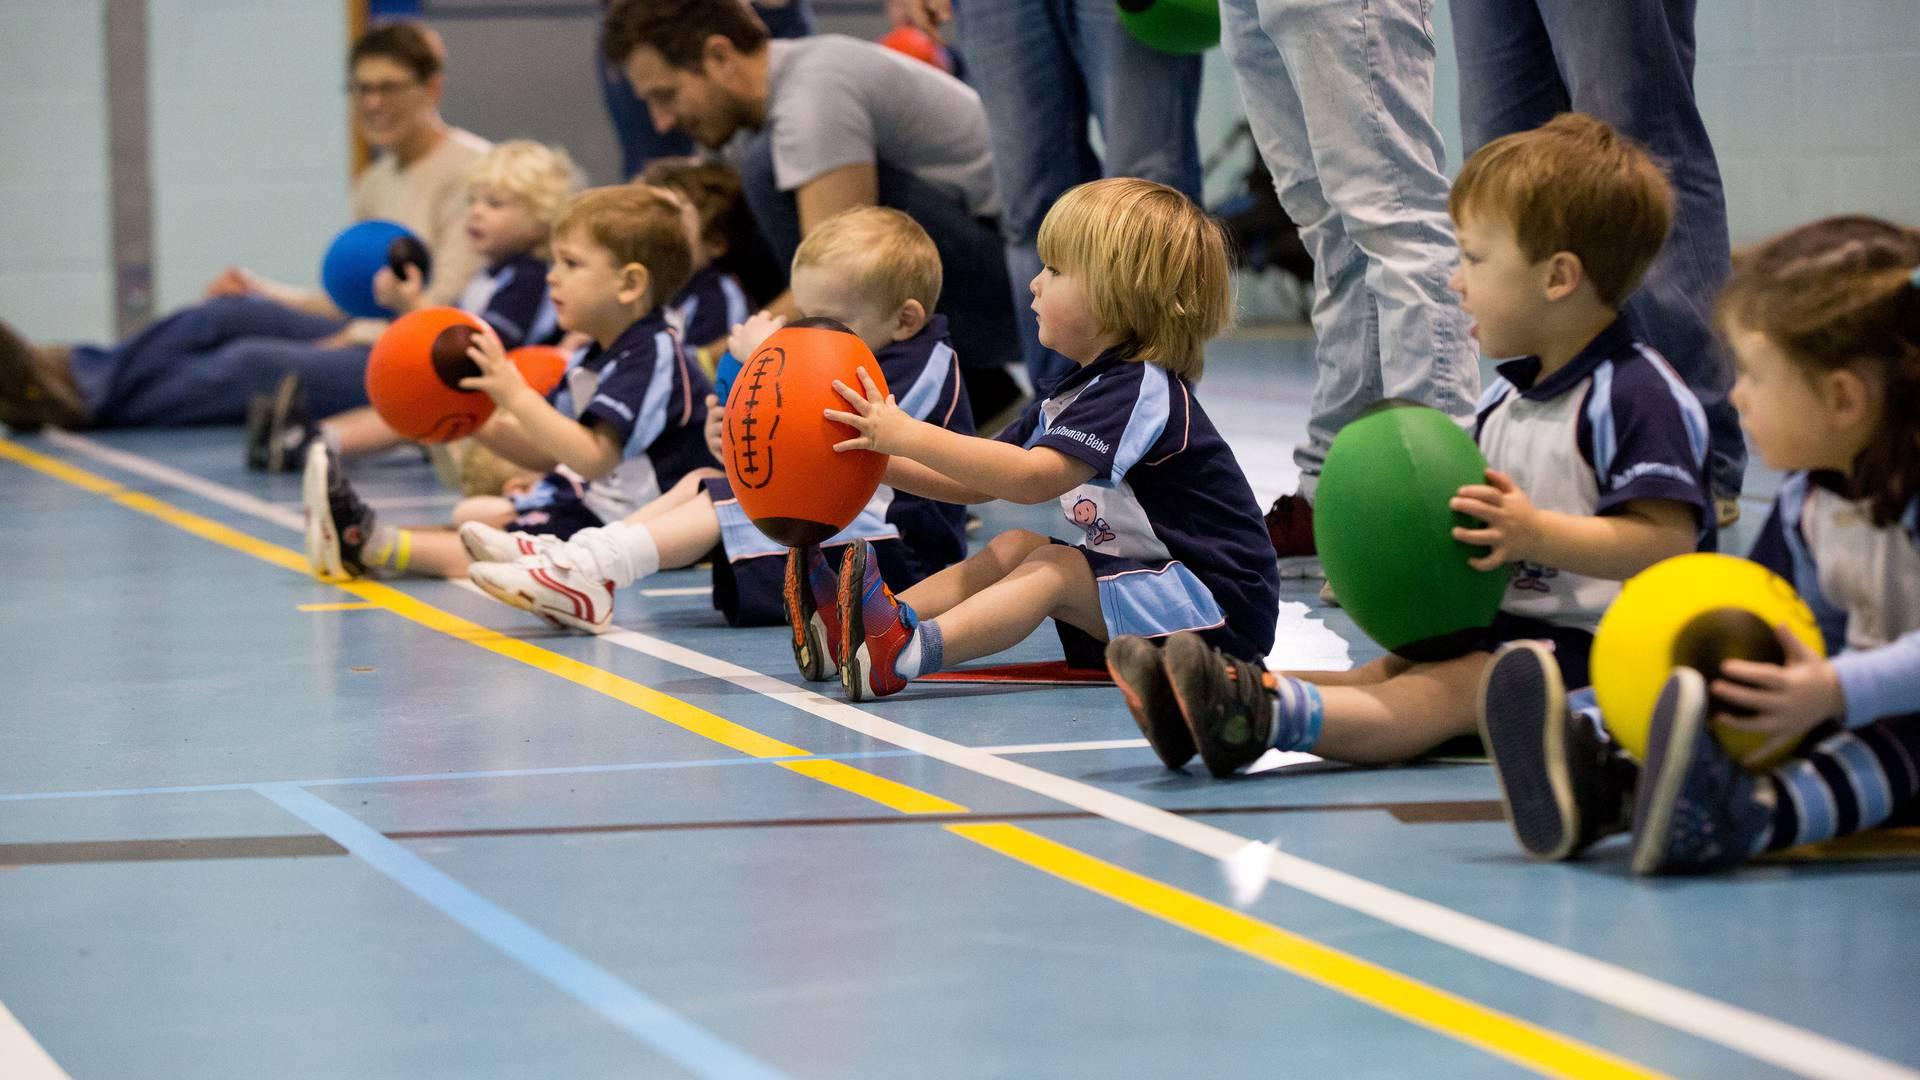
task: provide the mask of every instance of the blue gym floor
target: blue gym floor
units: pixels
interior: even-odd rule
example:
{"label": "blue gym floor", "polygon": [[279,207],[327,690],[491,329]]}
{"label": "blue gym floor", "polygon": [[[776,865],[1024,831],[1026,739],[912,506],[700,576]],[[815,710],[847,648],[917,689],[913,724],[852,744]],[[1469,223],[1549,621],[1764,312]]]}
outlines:
{"label": "blue gym floor", "polygon": [[[302,569],[297,478],[248,475],[232,429],[0,438],[0,671],[0,1077],[1061,1077],[1642,1075],[1920,1077],[1913,933],[1920,836],[1889,833],[1710,880],[1634,881],[1617,846],[1575,864],[1534,866],[1515,849],[1487,765],[1460,759],[1372,771],[1301,762],[1226,784],[1161,769],[1111,689],[931,684],[862,708],[798,683],[780,630],[728,630],[708,605],[704,570],[664,574],[621,596],[617,635],[565,637],[462,586],[440,582],[323,584]],[[1288,488],[1312,367],[1306,343],[1284,339],[1220,342],[1201,393],[1266,497]],[[1312,667],[1375,653],[1309,581],[1288,583],[1279,662]],[[403,456],[355,466],[361,489],[395,520],[443,521],[449,505],[425,466]],[[1237,854],[1266,888],[1237,898],[1223,867]],[[1049,513],[989,508],[985,533]],[[1756,499],[1727,547],[1742,551],[1765,510]],[[1053,658],[1044,629],[1008,660]]]}

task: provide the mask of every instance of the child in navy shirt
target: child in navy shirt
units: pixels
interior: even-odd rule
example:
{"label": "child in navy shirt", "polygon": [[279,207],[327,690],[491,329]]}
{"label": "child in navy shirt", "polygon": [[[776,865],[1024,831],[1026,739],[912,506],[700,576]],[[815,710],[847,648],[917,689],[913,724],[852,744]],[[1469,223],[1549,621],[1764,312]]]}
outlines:
{"label": "child in navy shirt", "polygon": [[[458,306],[490,324],[506,349],[557,342],[561,333],[547,293],[548,244],[553,228],[578,188],[578,174],[564,150],[524,140],[496,144],[476,165],[468,180],[467,235],[487,264],[471,278],[458,299]],[[335,454],[358,454],[384,449],[404,441],[368,406],[314,422],[305,410],[297,376],[289,374],[270,397],[265,395],[249,408],[246,457],[250,468],[279,472],[303,468],[308,445],[323,438]],[[375,299],[398,317],[428,306],[422,297],[426,283],[418,267],[408,263],[403,277],[384,267],[374,276]]]}
{"label": "child in navy shirt", "polygon": [[1282,674],[1216,652],[1195,638],[1169,640],[1160,666],[1132,643],[1115,643],[1108,660],[1140,725],[1170,768],[1199,752],[1212,774],[1226,777],[1276,747],[1362,764],[1404,761],[1477,727],[1483,675],[1504,643],[1530,639],[1551,643],[1553,685],[1584,686],[1593,628],[1624,579],[1657,561],[1711,544],[1713,523],[1705,482],[1706,429],[1700,405],[1658,354],[1633,339],[1619,308],[1667,237],[1672,202],[1669,184],[1649,155],[1596,119],[1569,113],[1534,131],[1495,140],[1468,160],[1450,196],[1463,264],[1452,282],[1487,354],[1513,358],[1484,397],[1474,431],[1490,466],[1484,482],[1459,488],[1450,507],[1485,524],[1454,530],[1457,540],[1490,549],[1471,566],[1513,576],[1500,612],[1478,647],[1441,662],[1414,663],[1390,654],[1349,672]]}
{"label": "child in navy shirt", "polygon": [[[1821,659],[1783,627],[1777,630],[1785,664],[1727,660],[1712,685],[1691,667],[1674,670],[1655,705],[1643,770],[1637,772],[1601,741],[1595,709],[1572,715],[1519,693],[1488,717],[1494,732],[1560,731],[1545,751],[1497,755],[1511,820],[1525,848],[1539,858],[1568,858],[1607,834],[1632,828],[1632,867],[1639,873],[1702,871],[1734,867],[1762,853],[1870,829],[1916,807],[1920,774],[1920,454],[1920,232],[1867,217],[1820,221],[1771,240],[1742,260],[1719,301],[1718,323],[1739,364],[1732,397],[1753,446],[1770,467],[1788,472],[1752,557],[1791,582],[1817,616],[1831,659]],[[1743,762],[1733,760],[1712,735],[1713,725],[1766,737]],[[1530,678],[1537,661],[1518,655],[1494,675],[1517,682]],[[1784,751],[1788,756],[1758,773],[1747,768]]]}
{"label": "child in navy shirt", "polygon": [[[830,678],[837,665],[837,628],[815,616],[823,602],[832,613],[834,580],[818,548],[792,551],[768,538],[747,518],[724,476],[713,470],[691,475],[676,489],[625,521],[575,534],[566,544],[500,532],[475,523],[461,530],[476,561],[470,577],[492,596],[565,627],[596,633],[609,625],[614,590],[656,571],[688,566],[713,552],[713,602],[732,625],[789,625],[798,667],[810,678]],[[911,415],[946,430],[970,436],[974,425],[944,316],[930,315],[942,285],[942,267],[932,240],[913,219],[896,210],[868,206],[836,214],[807,235],[792,261],[793,296],[803,313],[851,330],[873,351],[886,379]],[[905,588],[965,556],[964,509],[882,486],[854,522],[821,546],[832,551],[856,541],[871,544],[888,579]],[[734,331],[731,350],[748,357],[784,321],[762,312]],[[708,414],[709,447],[717,456],[722,414],[716,399]]]}
{"label": "child in navy shirt", "polygon": [[1127,634],[1158,636],[1191,629],[1235,656],[1261,656],[1272,644],[1278,605],[1277,571],[1250,486],[1193,394],[1189,380],[1201,374],[1204,344],[1230,317],[1231,299],[1224,239],[1215,223],[1177,191],[1148,181],[1118,177],[1075,187],[1060,198],[1043,222],[1037,245],[1047,265],[1031,283],[1041,342],[1079,366],[997,440],[970,438],[918,419],[862,373],[861,387],[837,387],[848,406],[825,413],[859,433],[837,446],[892,454],[884,482],[899,490],[953,503],[1057,501],[1077,540],[1071,546],[1023,529],[1002,533],[970,558],[894,596],[869,544],[851,545],[840,562],[836,600],[842,688],[856,702],[896,693],[917,677],[1007,649],[1052,618],[1070,664],[1096,666],[1105,640]]}
{"label": "child in navy shirt", "polygon": [[[454,525],[481,520],[516,531],[566,536],[585,527],[621,519],[696,469],[714,464],[702,438],[709,384],[689,360],[665,316],[662,299],[677,292],[690,274],[693,209],[675,192],[639,185],[590,190],[575,201],[555,229],[554,262],[547,278],[559,326],[585,334],[594,343],[576,356],[550,399],[535,392],[506,355],[497,331],[477,335],[469,352],[482,374],[462,380],[462,388],[487,392],[498,409],[479,437],[485,446],[519,465],[548,475],[524,495],[468,497],[454,511]],[[441,576],[463,576],[471,559],[452,529],[403,529],[377,524],[372,510],[355,494],[325,443],[309,450],[303,494],[308,520],[308,555],[317,573],[355,575],[375,569]]]}
{"label": "child in navy shirt", "polygon": [[651,160],[638,179],[642,182],[678,191],[694,205],[699,218],[700,233],[695,248],[694,275],[668,305],[671,317],[678,321],[683,337],[704,372],[712,378],[720,354],[726,351],[731,330],[746,321],[751,311],[750,301],[738,278],[719,262],[729,256],[737,219],[745,212],[738,173],[723,162],[694,157],[667,157]]}

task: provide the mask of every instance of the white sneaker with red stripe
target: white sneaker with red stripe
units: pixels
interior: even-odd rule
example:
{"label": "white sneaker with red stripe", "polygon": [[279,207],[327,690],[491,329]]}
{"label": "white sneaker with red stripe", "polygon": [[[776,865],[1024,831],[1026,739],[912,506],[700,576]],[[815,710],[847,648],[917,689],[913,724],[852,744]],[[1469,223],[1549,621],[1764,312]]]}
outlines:
{"label": "white sneaker with red stripe", "polygon": [[527,555],[543,554],[566,542],[552,535],[508,531],[477,521],[470,521],[459,526],[458,535],[472,562],[510,562]]}
{"label": "white sneaker with red stripe", "polygon": [[511,562],[476,562],[469,567],[470,580],[489,595],[510,606],[536,614],[557,627],[595,634],[610,630],[614,596],[613,582],[593,575],[576,566],[565,543],[555,545],[547,552],[522,556]]}

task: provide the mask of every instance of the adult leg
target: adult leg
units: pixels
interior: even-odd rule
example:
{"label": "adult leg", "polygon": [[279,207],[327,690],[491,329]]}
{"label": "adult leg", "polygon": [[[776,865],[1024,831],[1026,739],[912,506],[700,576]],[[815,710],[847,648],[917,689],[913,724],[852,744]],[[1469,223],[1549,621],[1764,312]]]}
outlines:
{"label": "adult leg", "polygon": [[1453,0],[1450,8],[1459,81],[1459,105],[1465,154],[1471,154],[1497,137],[1536,128],[1570,107],[1569,98],[1537,0]]}
{"label": "adult leg", "polygon": [[1669,170],[1675,194],[1674,226],[1665,246],[1628,302],[1627,311],[1641,334],[1669,361],[1702,403],[1708,418],[1711,475],[1715,496],[1731,499],[1741,491],[1747,455],[1736,412],[1727,396],[1734,373],[1711,328],[1711,304],[1730,273],[1730,244],[1723,187],[1711,141],[1698,110],[1693,88],[1695,0],[1631,0],[1602,4],[1568,0],[1537,0],[1567,83],[1572,108],[1601,118],[1647,147]]}
{"label": "adult leg", "polygon": [[[882,163],[878,170],[878,197],[880,204],[907,213],[927,231],[941,257],[944,283],[936,310],[947,315],[960,362],[967,368],[1001,367],[1020,358],[1018,331],[1002,244],[993,224],[970,215],[963,204],[955,197],[901,169]],[[976,403],[975,418],[986,419]]]}
{"label": "adult leg", "polygon": [[1071,187],[1102,175],[1088,138],[1089,88],[1072,41],[1072,20],[1077,17],[1077,0],[968,0],[956,10],[957,41],[966,60],[969,82],[979,92],[987,117],[993,169],[1002,205],[1003,258],[1022,359],[1038,392],[1072,369],[1072,362],[1040,345],[1026,287],[1042,266],[1034,246],[1042,219],[1055,200]]}
{"label": "adult leg", "polygon": [[1090,105],[1101,130],[1105,176],[1137,176],[1174,187],[1198,203],[1202,199],[1202,173],[1196,126],[1203,67],[1201,55],[1174,55],[1142,44],[1120,25],[1116,5],[1106,0],[1072,0],[1073,42],[1076,59],[1090,89]]}
{"label": "adult leg", "polygon": [[[208,394],[221,395],[221,381],[233,375],[218,356],[223,347],[245,338],[313,341],[339,330],[341,320],[304,313],[257,296],[216,298],[178,311],[122,342],[109,347],[75,346],[71,359],[72,374],[87,406],[94,427],[150,426],[242,420],[251,386],[239,396],[237,406],[207,417],[202,401]],[[365,404],[364,394],[352,404]]]}

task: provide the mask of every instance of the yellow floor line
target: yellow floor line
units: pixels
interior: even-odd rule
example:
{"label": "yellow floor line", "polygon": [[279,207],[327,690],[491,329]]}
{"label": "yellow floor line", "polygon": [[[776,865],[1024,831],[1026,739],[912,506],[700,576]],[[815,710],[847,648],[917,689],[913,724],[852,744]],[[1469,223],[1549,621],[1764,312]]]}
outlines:
{"label": "yellow floor line", "polygon": [[[1656,1077],[1661,1075],[1568,1037],[1541,1028],[1078,851],[1010,824],[948,825],[947,830],[1004,855],[1403,1018],[1546,1075],[1565,1077]],[[377,608],[584,687],[750,756],[810,758],[811,753],[612,673],[484,627],[376,581],[321,579]],[[0,456],[158,519],[207,540],[307,576],[312,574],[304,556],[1,438]],[[784,768],[904,813],[965,813],[966,807],[841,762],[814,759],[778,763]]]}
{"label": "yellow floor line", "polygon": [[1551,1077],[1656,1077],[1662,1075],[1588,1045],[1457,996],[1381,966],[1280,929],[1235,910],[1091,856],[1009,823],[946,825],[947,830],[1008,857],[1387,1012]]}

